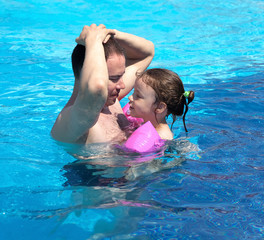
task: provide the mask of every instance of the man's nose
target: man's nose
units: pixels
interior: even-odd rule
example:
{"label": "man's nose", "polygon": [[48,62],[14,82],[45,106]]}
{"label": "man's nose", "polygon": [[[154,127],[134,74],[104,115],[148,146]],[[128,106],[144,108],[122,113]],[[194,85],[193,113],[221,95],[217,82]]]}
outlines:
{"label": "man's nose", "polygon": [[117,84],[117,88],[120,89],[124,89],[125,87],[124,80],[123,82],[123,77],[121,77],[118,82]]}

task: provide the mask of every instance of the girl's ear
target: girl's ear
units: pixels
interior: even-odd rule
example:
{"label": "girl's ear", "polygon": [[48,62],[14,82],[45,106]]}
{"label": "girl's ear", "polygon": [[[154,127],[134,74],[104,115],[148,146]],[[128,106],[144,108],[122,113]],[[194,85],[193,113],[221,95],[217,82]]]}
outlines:
{"label": "girl's ear", "polygon": [[167,110],[167,104],[163,102],[160,102],[155,110],[156,113],[162,113]]}

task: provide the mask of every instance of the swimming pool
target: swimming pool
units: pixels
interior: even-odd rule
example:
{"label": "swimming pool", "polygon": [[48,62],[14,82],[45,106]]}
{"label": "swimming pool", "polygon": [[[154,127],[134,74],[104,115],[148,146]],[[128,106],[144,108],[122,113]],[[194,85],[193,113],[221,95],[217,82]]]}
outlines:
{"label": "swimming pool", "polygon": [[[1,136],[0,179],[0,239],[166,239],[260,239],[264,237],[263,189],[264,169],[263,159],[264,153],[263,134],[264,116],[263,112],[264,76],[263,69],[264,1],[236,0],[232,2],[179,0],[163,1],[89,1],[77,0],[74,4],[70,1],[0,1],[1,54],[0,63],[1,74],[0,109],[1,118],[0,131]],[[157,153],[145,156],[131,155],[106,149],[104,145],[80,146],[60,145],[51,138],[49,133],[57,115],[70,96],[73,84],[73,75],[71,71],[70,54],[75,45],[74,41],[84,25],[93,22],[136,34],[152,40],[156,47],[156,55],[150,67],[164,67],[172,69],[180,75],[188,90],[195,90],[196,96],[188,111],[186,123],[189,131],[187,139],[180,119],[173,127],[177,138],[169,146],[164,155]]]}

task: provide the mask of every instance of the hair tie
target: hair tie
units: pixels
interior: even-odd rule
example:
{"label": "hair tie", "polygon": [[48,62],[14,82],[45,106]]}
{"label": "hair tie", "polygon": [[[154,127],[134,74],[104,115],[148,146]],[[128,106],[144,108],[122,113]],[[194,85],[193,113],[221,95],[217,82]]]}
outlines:
{"label": "hair tie", "polygon": [[189,97],[190,91],[185,91],[183,95],[184,95],[184,97],[188,99]]}

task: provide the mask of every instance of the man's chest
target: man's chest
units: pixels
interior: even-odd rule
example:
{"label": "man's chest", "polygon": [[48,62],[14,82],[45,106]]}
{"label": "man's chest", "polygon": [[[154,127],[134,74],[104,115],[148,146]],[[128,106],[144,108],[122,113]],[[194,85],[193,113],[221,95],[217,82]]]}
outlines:
{"label": "man's chest", "polygon": [[119,112],[115,113],[109,113],[106,114],[102,113],[100,114],[98,119],[96,123],[89,131],[87,137],[86,143],[103,142],[114,142],[119,143],[125,141],[127,137],[126,130],[127,126],[128,128],[129,123],[124,114]]}

